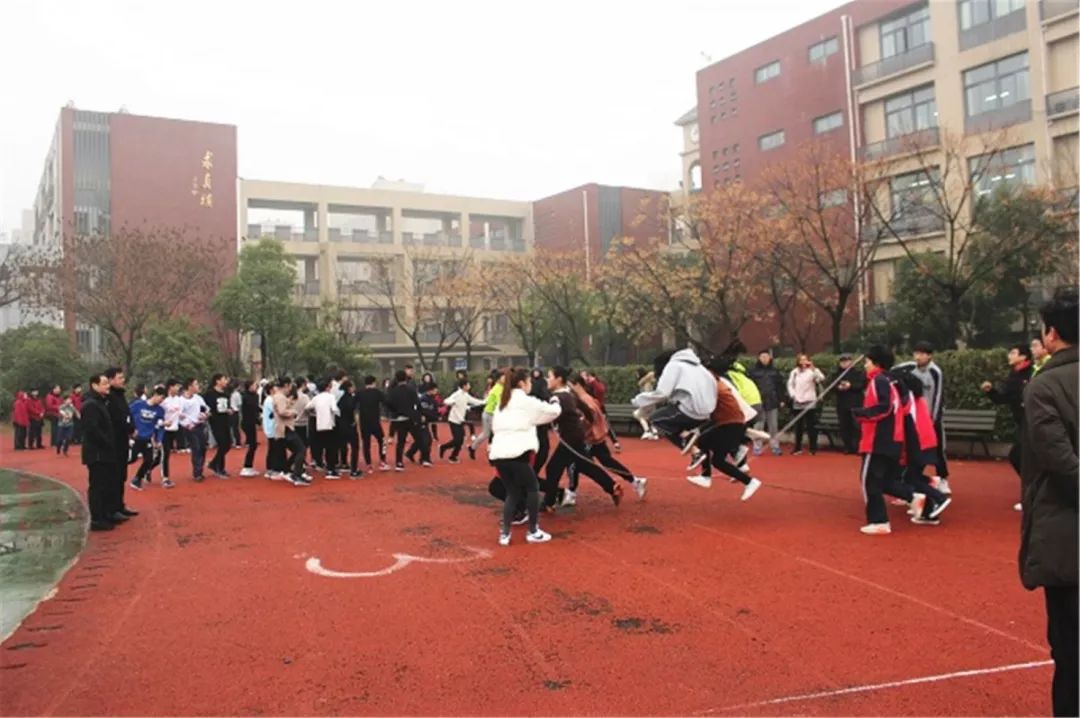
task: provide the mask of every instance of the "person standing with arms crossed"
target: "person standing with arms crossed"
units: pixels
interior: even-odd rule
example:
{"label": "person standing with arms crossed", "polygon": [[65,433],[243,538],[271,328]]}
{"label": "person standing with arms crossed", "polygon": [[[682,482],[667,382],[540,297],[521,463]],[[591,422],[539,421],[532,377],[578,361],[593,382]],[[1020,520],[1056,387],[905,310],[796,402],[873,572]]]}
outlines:
{"label": "person standing with arms crossed", "polygon": [[121,368],[113,367],[106,370],[104,374],[109,381],[110,388],[107,399],[109,415],[113,423],[113,436],[117,461],[115,468],[116,472],[110,487],[110,500],[109,510],[114,522],[124,521],[139,514],[138,512],[127,508],[124,502],[124,497],[130,453],[129,439],[132,431],[128,404],[125,395],[126,376]]}
{"label": "person standing with arms crossed", "polygon": [[1022,455],[1023,518],[1019,563],[1022,584],[1029,590],[1044,588],[1048,627],[1047,634],[1055,669],[1052,686],[1053,715],[1058,716],[1076,716],[1080,714],[1078,678],[1080,672],[1078,608],[1078,474],[1080,467],[1078,452],[1078,326],[1079,320],[1077,290],[1060,290],[1040,311],[1043,328],[1043,343],[1051,357],[1024,389],[1025,416]]}

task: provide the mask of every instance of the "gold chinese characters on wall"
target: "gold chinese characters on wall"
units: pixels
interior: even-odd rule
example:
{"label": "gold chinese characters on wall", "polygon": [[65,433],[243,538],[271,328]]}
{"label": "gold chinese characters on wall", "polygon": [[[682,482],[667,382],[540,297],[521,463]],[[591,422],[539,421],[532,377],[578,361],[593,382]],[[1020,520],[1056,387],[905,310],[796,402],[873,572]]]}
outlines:
{"label": "gold chinese characters on wall", "polygon": [[193,177],[191,191],[192,197],[197,197],[201,207],[213,208],[213,179],[212,175],[213,165],[213,152],[207,149],[203,155],[201,162],[202,174],[201,182],[198,173]]}

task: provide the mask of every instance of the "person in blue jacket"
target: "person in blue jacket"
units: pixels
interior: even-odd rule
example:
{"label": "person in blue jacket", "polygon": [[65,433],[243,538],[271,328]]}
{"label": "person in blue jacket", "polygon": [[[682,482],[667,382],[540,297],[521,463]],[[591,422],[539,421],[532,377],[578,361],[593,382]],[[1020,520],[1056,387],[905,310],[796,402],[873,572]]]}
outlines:
{"label": "person in blue jacket", "polygon": [[161,405],[168,393],[164,386],[157,386],[147,399],[137,399],[130,404],[129,411],[134,432],[133,456],[142,456],[142,463],[129,484],[132,489],[143,490],[143,481],[150,482],[152,471],[161,461],[161,449],[164,433],[165,411]]}

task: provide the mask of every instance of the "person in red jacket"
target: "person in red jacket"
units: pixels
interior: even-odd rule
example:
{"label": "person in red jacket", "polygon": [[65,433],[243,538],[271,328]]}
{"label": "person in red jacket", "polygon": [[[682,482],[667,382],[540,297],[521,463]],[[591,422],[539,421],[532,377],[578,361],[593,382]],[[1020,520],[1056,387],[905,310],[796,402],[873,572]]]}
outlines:
{"label": "person in red jacket", "polygon": [[39,395],[39,391],[35,389],[31,391],[28,401],[29,423],[28,441],[30,449],[43,449],[42,431],[45,414],[45,407]]}
{"label": "person in red jacket", "polygon": [[914,491],[911,486],[901,481],[902,430],[897,431],[897,415],[900,404],[898,389],[887,373],[894,363],[894,355],[890,349],[876,344],[866,351],[867,385],[863,407],[851,410],[863,428],[858,451],[863,457],[861,474],[867,522],[859,531],[868,535],[883,535],[891,533],[884,497],[885,492],[908,502],[913,516],[922,516],[926,505],[926,495]]}
{"label": "person in red jacket", "polygon": [[14,428],[14,450],[25,450],[27,447],[27,439],[30,421],[29,414],[28,398],[25,392],[20,391],[16,393],[13,407],[12,420]]}
{"label": "person in red jacket", "polygon": [[44,401],[45,419],[48,420],[50,427],[50,448],[57,448],[59,443],[58,436],[59,409],[62,403],[62,388],[56,384],[46,396]]}
{"label": "person in red jacket", "polygon": [[[589,392],[599,405],[606,418],[606,395],[607,387],[598,377],[587,370],[583,370],[578,372],[588,388]],[[621,452],[622,447],[618,440],[617,436],[609,422],[607,433],[611,438],[613,446],[616,452]]]}

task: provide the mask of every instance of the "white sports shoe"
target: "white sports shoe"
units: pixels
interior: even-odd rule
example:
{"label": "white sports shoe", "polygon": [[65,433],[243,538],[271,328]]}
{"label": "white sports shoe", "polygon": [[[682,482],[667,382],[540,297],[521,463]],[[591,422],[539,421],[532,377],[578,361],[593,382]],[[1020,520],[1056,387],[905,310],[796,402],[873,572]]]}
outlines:
{"label": "white sports shoe", "polygon": [[750,482],[745,487],[741,497],[741,501],[747,501],[759,490],[763,483],[758,478],[752,478]]}
{"label": "white sports shoe", "polygon": [[926,503],[927,498],[925,494],[915,493],[912,500],[909,505],[910,516],[922,516]]}
{"label": "white sports shoe", "polygon": [[1020,503],[1016,503],[1013,507],[1014,511],[1018,512],[1022,512],[1022,504]]}
{"label": "white sports shoe", "polygon": [[539,528],[534,532],[527,533],[526,540],[529,543],[542,543],[550,541],[552,538],[551,534],[544,531]]}
{"label": "white sports shoe", "polygon": [[500,533],[499,539],[498,541],[500,546],[509,546],[511,542],[511,534],[507,533]]}
{"label": "white sports shoe", "polygon": [[259,472],[253,468],[243,468],[240,472],[240,477],[254,477],[259,475]]}
{"label": "white sports shoe", "polygon": [[569,489],[567,489],[564,494],[563,500],[560,505],[561,507],[576,506],[576,492]]}
{"label": "white sports shoe", "polygon": [[644,500],[647,492],[647,487],[648,479],[643,477],[635,477],[632,484],[638,496],[639,500]]}
{"label": "white sports shoe", "polygon": [[697,475],[695,476],[687,476],[686,479],[691,483],[695,485],[706,489],[711,488],[712,478],[707,476]]}
{"label": "white sports shoe", "polygon": [[891,527],[889,523],[882,523],[878,524],[869,524],[860,528],[860,530],[863,534],[872,535],[886,535],[891,533]]}

